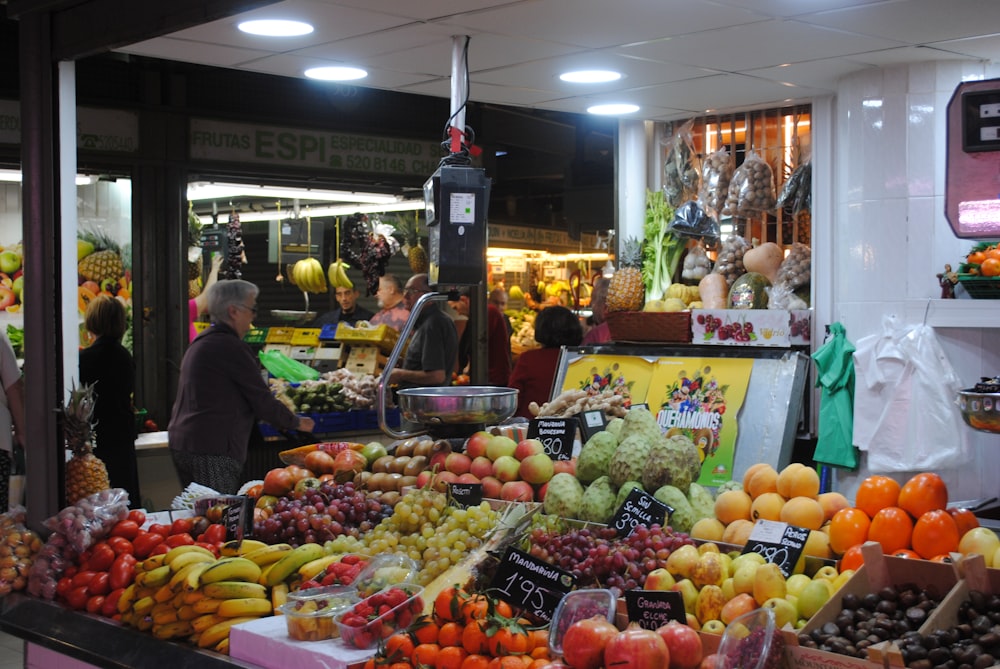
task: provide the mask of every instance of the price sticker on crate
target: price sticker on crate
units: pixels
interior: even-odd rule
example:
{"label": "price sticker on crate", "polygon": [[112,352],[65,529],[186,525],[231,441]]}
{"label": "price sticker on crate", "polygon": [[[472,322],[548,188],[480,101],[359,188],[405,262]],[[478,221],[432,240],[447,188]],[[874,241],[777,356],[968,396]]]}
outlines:
{"label": "price sticker on crate", "polygon": [[617,511],[608,525],[616,531],[619,536],[627,537],[640,525],[648,527],[654,524],[665,525],[668,517],[673,512],[673,508],[661,502],[639,488],[633,488]]}
{"label": "price sticker on crate", "polygon": [[537,418],[530,421],[527,434],[527,439],[536,439],[543,444],[545,453],[555,460],[571,460],[573,453],[573,449],[579,425],[579,420],[575,416],[568,418]]}
{"label": "price sticker on crate", "polygon": [[762,555],[767,562],[777,564],[782,573],[786,578],[791,575],[797,562],[802,554],[804,546],[810,533],[810,529],[793,526],[783,522],[764,520],[757,520],[741,553],[755,552]]}
{"label": "price sticker on crate", "polygon": [[569,573],[518,549],[510,547],[505,553],[490,586],[501,598],[513,607],[522,609],[536,619],[549,623],[558,605],[565,594],[571,591],[574,585],[574,577]]}

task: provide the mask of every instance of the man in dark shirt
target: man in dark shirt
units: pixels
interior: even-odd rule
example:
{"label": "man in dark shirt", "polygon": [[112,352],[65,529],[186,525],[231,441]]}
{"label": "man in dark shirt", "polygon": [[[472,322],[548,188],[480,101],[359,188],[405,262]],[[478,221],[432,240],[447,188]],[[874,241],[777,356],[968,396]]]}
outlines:
{"label": "man in dark shirt", "polygon": [[339,307],[318,316],[311,326],[316,327],[321,327],[328,324],[336,324],[340,322],[344,322],[353,327],[359,321],[367,321],[375,314],[367,309],[357,304],[357,300],[361,292],[355,288],[337,288],[335,294]]}
{"label": "man in dark shirt", "polygon": [[[457,357],[457,332],[453,320],[442,312],[436,302],[424,304],[415,324],[414,333],[409,343],[402,366],[395,369],[391,372],[390,382],[401,388],[440,386],[449,385]],[[427,274],[417,274],[410,278],[404,290],[404,304],[410,312],[421,296],[430,292]]]}

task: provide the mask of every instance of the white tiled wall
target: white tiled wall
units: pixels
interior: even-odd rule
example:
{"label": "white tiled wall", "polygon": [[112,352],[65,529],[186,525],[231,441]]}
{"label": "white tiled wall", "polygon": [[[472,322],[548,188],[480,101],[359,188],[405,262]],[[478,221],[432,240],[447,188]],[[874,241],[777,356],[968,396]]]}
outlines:
{"label": "white tiled wall", "polygon": [[[879,331],[884,313],[904,317],[908,303],[941,296],[936,274],[949,262],[955,269],[973,242],[955,237],[944,215],[946,106],[956,86],[965,79],[1000,78],[1000,67],[976,62],[947,61],[869,70],[843,79],[834,103],[833,174],[833,283],[831,312],[845,327],[852,342]],[[940,328],[937,333],[954,369],[965,384],[970,386],[982,376],[1000,374],[1000,330]],[[1000,492],[1000,436],[968,431],[975,461],[942,473],[953,501],[988,498]],[[850,497],[868,472],[864,466],[857,473],[839,476],[839,488]],[[996,303],[984,302],[983,308],[996,308]]]}

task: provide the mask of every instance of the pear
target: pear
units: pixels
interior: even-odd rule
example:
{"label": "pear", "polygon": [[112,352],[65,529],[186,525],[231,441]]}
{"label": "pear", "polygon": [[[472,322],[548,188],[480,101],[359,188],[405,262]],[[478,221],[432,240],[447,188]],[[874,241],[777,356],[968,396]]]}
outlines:
{"label": "pear", "polygon": [[725,598],[727,602],[733,599],[737,594],[734,587],[734,582],[732,577],[727,577],[723,582],[721,586],[722,591]]}
{"label": "pear", "polygon": [[[708,585],[720,586],[728,575],[728,569],[722,558],[721,554],[717,552],[706,552],[701,555],[691,573],[690,578],[694,582],[695,586],[701,588]],[[698,616],[700,620],[705,621]]]}
{"label": "pear", "polygon": [[786,593],[789,595],[799,596],[807,584],[811,582],[811,579],[807,576],[803,574],[794,574],[786,580]]}
{"label": "pear", "polygon": [[798,612],[794,604],[790,602],[783,597],[773,597],[768,599],[762,604],[762,608],[768,608],[772,609],[775,615],[775,623],[778,628],[782,628],[786,625],[790,625],[794,626],[798,618]]}
{"label": "pear", "polygon": [[737,594],[744,593],[752,594],[757,570],[761,565],[756,562],[748,561],[739,565],[735,570],[733,576],[733,585],[734,589]]}
{"label": "pear", "polygon": [[664,566],[676,577],[685,579],[690,578],[693,571],[698,562],[700,555],[697,548],[692,544],[687,544],[671,552]]}
{"label": "pear", "polygon": [[836,579],[832,582],[834,593],[846,584],[854,574],[855,570],[851,569],[847,569],[840,573]]}
{"label": "pear", "polygon": [[703,624],[709,620],[720,619],[722,609],[726,602],[722,590],[719,586],[710,584],[702,587],[697,596],[694,612],[699,621]]}
{"label": "pear", "polygon": [[758,567],[755,576],[753,590],[753,595],[756,601],[762,606],[768,600],[774,598],[784,598],[787,592],[786,580],[784,576],[777,565],[772,563],[767,563]]}
{"label": "pear", "polygon": [[832,590],[831,583],[823,579],[816,579],[810,581],[801,592],[798,598],[798,606],[800,616],[807,619],[815,615],[830,598],[832,594]]}
{"label": "pear", "polygon": [[738,567],[747,562],[751,562],[757,565],[763,564],[767,561],[760,553],[752,552],[740,554],[732,558],[732,569],[735,571]]}
{"label": "pear", "polygon": [[686,613],[690,613],[695,615],[695,608],[699,592],[693,583],[688,579],[681,579],[670,589],[681,593],[685,608]]}

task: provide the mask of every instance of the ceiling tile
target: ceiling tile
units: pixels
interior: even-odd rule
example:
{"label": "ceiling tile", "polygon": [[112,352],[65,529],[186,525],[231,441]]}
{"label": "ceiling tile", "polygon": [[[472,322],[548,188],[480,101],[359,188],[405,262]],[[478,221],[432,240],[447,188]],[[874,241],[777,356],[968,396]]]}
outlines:
{"label": "ceiling tile", "polygon": [[[522,4],[523,0],[425,0],[401,2],[400,0],[315,0],[321,4],[332,6],[354,7],[399,16],[407,17],[418,20],[430,20],[502,6]],[[283,2],[280,6],[298,4],[294,2]]]}
{"label": "ceiling tile", "polygon": [[696,110],[699,114],[708,111],[729,111],[748,108],[766,103],[783,104],[789,100],[829,94],[827,91],[805,87],[790,86],[738,74],[721,74],[707,77],[629,91],[628,100],[642,106],[648,105]]}
{"label": "ceiling tile", "polygon": [[176,39],[169,36],[143,42],[117,50],[130,54],[219,67],[234,67],[238,64],[270,55],[264,51],[236,48],[222,45]]}
{"label": "ceiling tile", "polygon": [[[245,64],[245,68],[256,72],[284,76],[291,72],[300,77],[308,68],[336,65],[355,65],[355,62],[346,62],[313,58],[306,58],[288,54],[279,54],[265,57]],[[316,82],[320,85],[327,83],[332,86],[340,84],[353,85],[390,90],[426,80],[427,76],[393,71],[376,68],[367,69],[368,75],[365,79],[348,82]]]}
{"label": "ceiling tile", "polygon": [[884,2],[884,0],[810,0],[806,2],[799,0],[716,0],[724,5],[752,11],[774,17],[781,17],[785,18],[799,16],[818,12]]}
{"label": "ceiling tile", "polygon": [[811,15],[806,20],[810,23],[853,32],[879,36],[912,44],[917,44],[982,35],[987,32],[997,32],[1000,28],[1000,2],[988,0],[898,0]]}
{"label": "ceiling tile", "polygon": [[989,36],[948,41],[936,42],[929,46],[954,53],[966,54],[972,57],[977,58],[996,61],[1000,52],[1000,35]]}
{"label": "ceiling tile", "polygon": [[289,52],[299,56],[341,60],[350,60],[361,63],[374,57],[431,45],[451,44],[452,31],[443,26],[431,23],[414,23],[373,34],[368,34],[301,48]]}
{"label": "ceiling tile", "polygon": [[850,56],[850,60],[877,66],[886,66],[920,62],[947,60],[968,60],[964,55],[938,49],[926,47],[904,47]]}
{"label": "ceiling tile", "polygon": [[[532,107],[553,98],[553,91],[548,91],[517,87],[482,85],[476,85],[470,89],[470,99],[474,101],[510,105],[518,105]],[[450,79],[438,79],[403,87],[403,91],[407,92],[446,98],[450,98]]]}
{"label": "ceiling tile", "polygon": [[861,62],[844,59],[826,59],[815,61],[791,64],[784,66],[745,71],[746,74],[778,82],[783,82],[835,92],[837,87],[838,80],[844,76],[872,66]]}

